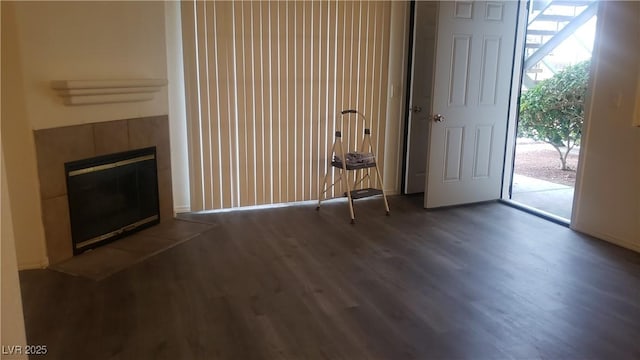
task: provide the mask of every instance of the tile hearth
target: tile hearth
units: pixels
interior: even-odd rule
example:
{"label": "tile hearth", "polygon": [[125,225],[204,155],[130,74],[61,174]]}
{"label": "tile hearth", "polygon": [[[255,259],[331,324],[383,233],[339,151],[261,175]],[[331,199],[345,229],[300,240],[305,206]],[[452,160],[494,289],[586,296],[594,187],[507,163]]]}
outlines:
{"label": "tile hearth", "polygon": [[173,219],[97,248],[86,252],[63,262],[48,267],[53,270],[98,281],[143,261],[153,256],[191,239],[214,228],[216,225],[183,220]]}

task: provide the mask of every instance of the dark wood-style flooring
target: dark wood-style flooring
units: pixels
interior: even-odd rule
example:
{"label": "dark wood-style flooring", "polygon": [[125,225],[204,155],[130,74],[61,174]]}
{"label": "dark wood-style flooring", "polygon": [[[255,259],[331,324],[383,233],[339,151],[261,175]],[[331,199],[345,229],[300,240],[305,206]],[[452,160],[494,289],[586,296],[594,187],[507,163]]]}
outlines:
{"label": "dark wood-style flooring", "polygon": [[51,359],[524,359],[640,359],[640,255],[586,236],[496,202],[434,211],[422,210],[422,197],[391,197],[392,216],[386,218],[380,199],[356,202],[357,225],[350,225],[345,201],[326,203],[318,214],[311,205],[259,210],[185,216],[193,220],[218,223],[213,229],[193,239],[101,281],[86,280],[44,269],[20,272],[28,343],[47,345]]}

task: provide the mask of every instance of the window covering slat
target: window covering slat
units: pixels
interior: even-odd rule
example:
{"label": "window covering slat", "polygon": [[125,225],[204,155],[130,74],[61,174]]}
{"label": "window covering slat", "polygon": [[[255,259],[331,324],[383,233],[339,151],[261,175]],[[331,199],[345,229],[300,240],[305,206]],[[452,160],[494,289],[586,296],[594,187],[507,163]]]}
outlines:
{"label": "window covering slat", "polygon": [[[387,92],[390,4],[386,2],[301,1],[289,2],[216,2],[184,1],[182,7],[186,88],[188,100],[188,129],[192,211],[316,199],[326,170],[337,124],[336,115],[341,109],[356,108],[368,118],[378,162],[382,167]],[[354,122],[344,128],[344,141],[351,143],[362,140],[363,128]],[[329,196],[336,196],[345,191],[338,186]],[[373,177],[370,185],[379,186]],[[328,181],[336,181],[332,173]]]}

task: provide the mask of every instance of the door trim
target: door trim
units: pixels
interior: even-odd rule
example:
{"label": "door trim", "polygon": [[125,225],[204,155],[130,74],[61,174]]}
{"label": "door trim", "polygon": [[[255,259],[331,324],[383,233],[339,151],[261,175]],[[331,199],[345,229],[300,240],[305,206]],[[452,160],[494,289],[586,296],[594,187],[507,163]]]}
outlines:
{"label": "door trim", "polygon": [[504,156],[503,177],[502,189],[500,199],[510,201],[515,158],[515,151],[519,110],[520,104],[520,89],[522,85],[523,77],[523,71],[525,52],[526,34],[528,19],[529,8],[531,4],[531,0],[519,1],[518,17],[516,20],[516,31],[513,58],[513,71],[510,93],[506,139]]}
{"label": "door trim", "polygon": [[411,93],[413,77],[413,51],[415,31],[415,8],[416,4],[415,0],[410,0],[409,21],[409,26],[407,60],[407,75],[405,92],[406,96],[405,95],[403,137],[401,169],[400,190],[400,195],[406,195],[406,190],[407,164],[408,156],[409,119],[410,115],[409,109],[411,102]]}

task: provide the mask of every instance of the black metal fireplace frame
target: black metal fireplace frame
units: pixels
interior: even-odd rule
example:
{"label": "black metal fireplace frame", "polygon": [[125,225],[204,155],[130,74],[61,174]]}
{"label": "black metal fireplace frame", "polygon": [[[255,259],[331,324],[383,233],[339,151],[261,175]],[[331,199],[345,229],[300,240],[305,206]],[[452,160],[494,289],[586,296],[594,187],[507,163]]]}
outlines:
{"label": "black metal fireplace frame", "polygon": [[[65,163],[65,174],[69,206],[69,211],[71,227],[73,254],[77,255],[83,252],[103,245],[159,223],[160,221],[156,146],[99,156],[87,159],[78,160]],[[131,223],[110,227],[106,233],[89,239],[81,238],[75,230],[74,225],[78,225],[78,220],[81,216],[72,208],[72,203],[79,195],[77,189],[72,189],[70,177],[80,176],[124,167],[143,162],[153,172],[153,176],[147,176],[147,183],[137,185],[145,187],[144,192],[151,192],[155,197],[144,203],[146,208],[153,211],[153,215]]]}

